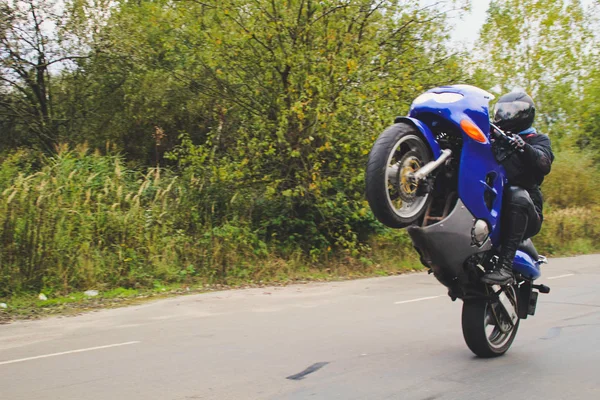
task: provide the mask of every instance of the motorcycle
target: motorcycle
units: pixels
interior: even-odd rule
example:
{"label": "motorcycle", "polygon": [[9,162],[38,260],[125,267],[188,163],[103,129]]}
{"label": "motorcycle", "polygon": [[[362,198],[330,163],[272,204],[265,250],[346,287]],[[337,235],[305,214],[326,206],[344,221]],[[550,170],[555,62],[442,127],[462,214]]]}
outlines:
{"label": "motorcycle", "polygon": [[374,214],[379,221],[392,228],[406,228],[421,261],[441,284],[447,286],[450,299],[463,299],[462,316],[462,330],[466,344],[477,356],[487,358],[503,355],[513,343],[521,320],[534,315],[539,293],[550,293],[550,287],[533,282],[541,276],[540,266],[547,262],[545,257],[539,255],[530,239],[520,244],[513,265],[516,283],[502,287],[482,283],[480,279],[486,271],[493,269],[498,260],[503,191],[507,188],[507,179],[502,162],[515,151],[510,144],[512,138],[490,122],[489,103],[495,98],[491,93],[470,85],[451,85],[432,89],[414,99],[407,117],[399,117],[376,140],[370,152],[366,173],[366,189],[367,199]]}

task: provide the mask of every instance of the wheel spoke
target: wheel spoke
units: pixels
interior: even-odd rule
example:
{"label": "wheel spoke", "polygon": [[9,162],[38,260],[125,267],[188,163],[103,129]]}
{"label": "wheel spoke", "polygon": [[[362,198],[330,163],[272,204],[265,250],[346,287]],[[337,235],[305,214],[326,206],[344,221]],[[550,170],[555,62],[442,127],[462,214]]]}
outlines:
{"label": "wheel spoke", "polygon": [[[488,304],[486,308],[486,313],[484,327],[488,342],[493,348],[500,348],[506,344],[513,334],[513,330],[517,327],[505,323],[504,319],[505,317],[501,310],[499,310],[500,306],[496,303],[492,304]],[[509,297],[514,302],[514,297],[509,295]],[[490,332],[487,328],[493,326]],[[499,320],[495,319],[499,317]]]}

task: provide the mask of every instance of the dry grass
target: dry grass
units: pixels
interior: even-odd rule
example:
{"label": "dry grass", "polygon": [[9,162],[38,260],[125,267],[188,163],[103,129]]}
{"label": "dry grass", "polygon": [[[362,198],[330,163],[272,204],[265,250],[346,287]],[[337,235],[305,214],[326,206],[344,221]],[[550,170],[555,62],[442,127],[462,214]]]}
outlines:
{"label": "dry grass", "polygon": [[[220,204],[203,201],[206,188],[197,177],[177,177],[165,170],[151,169],[142,174],[124,167],[120,157],[90,153],[84,146],[72,151],[63,147],[56,157],[34,161],[31,154],[18,152],[3,160],[0,166],[0,298],[20,293],[43,291],[54,296],[88,289],[151,288],[167,284],[283,282],[298,279],[327,279],[333,277],[390,274],[417,268],[419,263],[406,232],[372,227],[380,231],[360,241],[355,238],[351,245],[307,250],[300,245],[290,246],[291,240],[266,240],[243,215],[246,209],[215,218],[214,213],[219,211]],[[541,253],[553,255],[600,251],[600,209],[597,183],[600,176],[586,158],[570,153],[559,155],[553,171],[543,188],[547,201],[543,230],[534,240]],[[562,178],[571,163],[577,168],[577,183]]]}

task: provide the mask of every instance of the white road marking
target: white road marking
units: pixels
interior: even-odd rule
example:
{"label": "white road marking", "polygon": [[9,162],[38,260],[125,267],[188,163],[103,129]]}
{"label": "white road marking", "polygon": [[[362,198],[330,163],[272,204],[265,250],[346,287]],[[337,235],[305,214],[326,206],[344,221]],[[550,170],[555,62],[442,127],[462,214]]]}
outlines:
{"label": "white road marking", "polygon": [[129,342],[122,343],[109,345],[95,347],[80,349],[68,351],[37,356],[25,358],[6,361],[1,361],[0,364],[1,365],[11,364],[33,360],[46,358],[63,355],[92,351],[98,350],[129,345],[136,344],[140,343],[140,341],[133,341]]}
{"label": "white road marking", "polygon": [[561,275],[547,278],[549,280],[558,279],[567,277],[576,275],[574,274],[563,274],[565,275]]}
{"label": "white road marking", "polygon": [[419,298],[410,300],[396,302],[393,304],[402,304],[416,302],[433,299],[443,297],[445,296],[441,295],[439,296],[435,296]]}

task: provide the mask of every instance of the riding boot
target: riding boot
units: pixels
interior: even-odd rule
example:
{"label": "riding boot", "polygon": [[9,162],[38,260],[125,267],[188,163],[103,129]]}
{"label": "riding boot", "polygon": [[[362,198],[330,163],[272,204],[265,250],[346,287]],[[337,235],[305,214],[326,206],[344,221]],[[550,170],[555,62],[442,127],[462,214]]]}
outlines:
{"label": "riding boot", "polygon": [[482,282],[489,284],[501,285],[502,286],[514,283],[513,266],[513,262],[519,245],[522,241],[528,225],[528,215],[526,210],[521,207],[517,207],[513,206],[509,211],[502,228],[505,233],[503,239],[498,262],[494,270],[485,274],[481,279]]}

